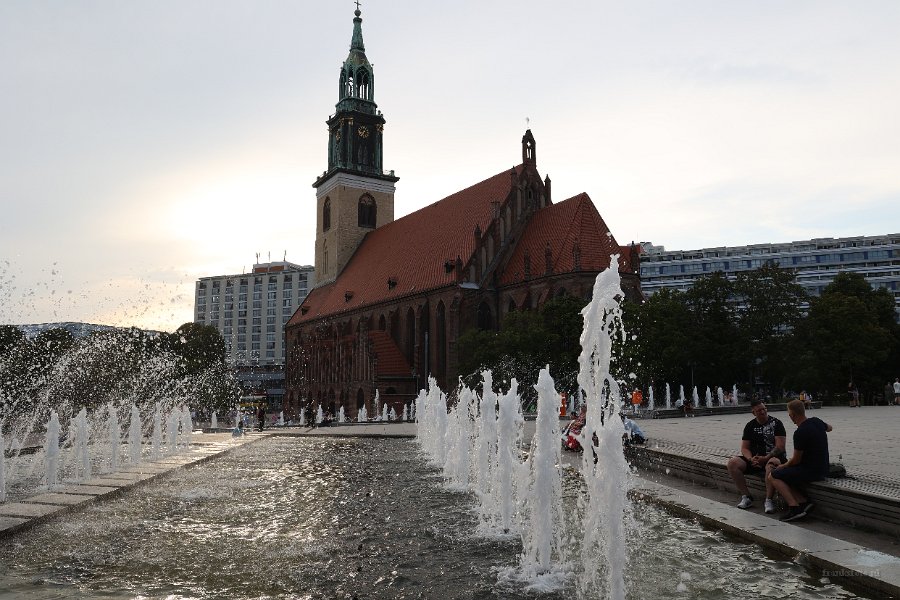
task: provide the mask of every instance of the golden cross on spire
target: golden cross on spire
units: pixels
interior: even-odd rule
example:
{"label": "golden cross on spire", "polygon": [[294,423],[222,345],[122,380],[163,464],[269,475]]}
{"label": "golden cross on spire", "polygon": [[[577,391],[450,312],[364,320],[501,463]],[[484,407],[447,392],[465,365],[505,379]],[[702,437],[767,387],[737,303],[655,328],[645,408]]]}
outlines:
{"label": "golden cross on spire", "polygon": [[355,0],[356,7],[358,12],[360,8],[360,2],[359,0]]}

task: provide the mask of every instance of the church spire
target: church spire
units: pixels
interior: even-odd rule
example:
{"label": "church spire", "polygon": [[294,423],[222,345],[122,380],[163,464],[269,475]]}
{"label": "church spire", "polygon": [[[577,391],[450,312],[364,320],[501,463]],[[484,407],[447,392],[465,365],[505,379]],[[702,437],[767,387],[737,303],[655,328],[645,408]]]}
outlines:
{"label": "church spire", "polygon": [[341,69],[339,88],[339,101],[336,107],[338,111],[345,110],[354,110],[371,114],[375,114],[377,106],[374,101],[374,73],[373,68],[366,55],[363,41],[361,11],[357,7],[353,21],[354,25],[349,54]]}
{"label": "church spire", "polygon": [[361,23],[362,25],[361,12],[359,9],[359,2],[357,2],[357,8],[354,13],[356,17],[353,19],[354,25],[353,34],[351,42],[351,52],[355,50],[364,53],[365,49],[362,34]]}
{"label": "church spire", "polygon": [[353,20],[353,30],[349,53],[340,70],[338,99],[335,112],[327,121],[329,129],[328,168],[313,186],[318,187],[338,171],[390,181],[398,180],[392,173],[386,174],[383,170],[383,132],[385,121],[374,100],[374,70],[365,53],[362,31],[361,13],[358,1]]}

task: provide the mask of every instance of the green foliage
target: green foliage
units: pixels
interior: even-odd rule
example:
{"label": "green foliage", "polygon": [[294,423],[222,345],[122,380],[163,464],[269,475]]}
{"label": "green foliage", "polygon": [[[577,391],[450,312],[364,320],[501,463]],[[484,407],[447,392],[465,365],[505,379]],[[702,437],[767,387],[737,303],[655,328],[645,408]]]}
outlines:
{"label": "green foliage", "polygon": [[787,368],[791,357],[788,343],[795,327],[802,317],[801,307],[808,299],[804,289],[796,283],[794,274],[768,262],[761,268],[738,275],[734,288],[742,308],[738,313],[738,326],[742,338],[747,345],[746,367],[752,378],[756,375],[780,388],[789,372]]}
{"label": "green foliage", "polygon": [[690,349],[687,341],[690,335],[691,317],[683,292],[664,288],[640,304],[623,303],[623,321],[628,337],[627,343],[622,346],[626,368],[635,374],[639,385],[648,385],[655,381],[679,381],[690,363]]}
{"label": "green foliage", "polygon": [[[736,382],[746,389],[749,383],[767,382],[773,395],[780,395],[781,389],[807,390],[841,399],[851,378],[864,394],[881,389],[894,375],[891,370],[900,360],[900,329],[896,323],[893,297],[885,289],[874,290],[861,275],[840,273],[818,298],[809,299],[790,272],[770,263],[757,270],[743,273],[732,283],[721,272],[698,279],[687,293],[662,289],[640,305],[625,304],[623,318],[630,339],[619,350],[622,359],[644,388],[652,382],[726,387]],[[809,302],[809,313],[804,315],[801,308]]]}
{"label": "green foliage", "polygon": [[78,340],[62,329],[46,330],[31,341],[5,327],[0,328],[0,344],[4,345],[0,358],[0,421],[8,414],[26,414],[38,405],[63,406],[84,406],[94,409],[111,401],[118,403],[127,398],[139,405],[167,398],[183,398],[195,408],[222,409],[232,406],[240,396],[240,388],[225,360],[224,342],[215,328],[187,323],[172,334],[149,334],[136,328],[99,332]]}
{"label": "green foliage", "polygon": [[873,290],[863,277],[856,274],[841,273],[823,291],[821,297],[811,299],[809,314],[797,327],[791,347],[794,371],[789,379],[797,387],[817,390],[834,398],[842,399],[850,381],[854,381],[865,396],[879,389],[891,379],[900,341],[897,325],[893,317],[893,299],[882,290]]}
{"label": "green foliage", "polygon": [[458,342],[460,372],[464,374],[464,382],[473,387],[480,379],[480,370],[491,369],[495,381],[507,384],[514,376],[519,382],[523,397],[530,398],[540,369],[548,365],[559,390],[577,390],[578,357],[580,353],[580,338],[583,322],[580,312],[587,301],[571,296],[563,296],[552,299],[535,311],[516,311],[509,314],[504,320],[500,331],[488,331],[470,330],[461,335]]}

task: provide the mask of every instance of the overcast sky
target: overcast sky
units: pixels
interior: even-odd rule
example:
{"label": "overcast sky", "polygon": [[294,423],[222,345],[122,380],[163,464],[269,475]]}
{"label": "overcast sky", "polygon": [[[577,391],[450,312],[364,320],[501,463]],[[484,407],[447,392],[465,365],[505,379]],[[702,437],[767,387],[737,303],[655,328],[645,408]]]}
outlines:
{"label": "overcast sky", "polygon": [[[551,178],[556,202],[587,191],[619,242],[648,241],[675,249],[900,232],[900,1],[728,1],[473,1],[369,0],[362,3],[364,41],[375,72],[375,99],[386,118],[384,168],[397,171],[396,216],[404,215],[519,163],[526,117],[537,140],[538,169]],[[244,272],[259,258],[313,264],[315,213],[314,179],[327,168],[325,119],[335,110],[339,69],[349,50],[354,3],[334,0],[220,0],[86,1],[2,0],[0,15],[0,322],[25,323],[70,320],[171,330],[192,318],[194,281],[199,277]]]}

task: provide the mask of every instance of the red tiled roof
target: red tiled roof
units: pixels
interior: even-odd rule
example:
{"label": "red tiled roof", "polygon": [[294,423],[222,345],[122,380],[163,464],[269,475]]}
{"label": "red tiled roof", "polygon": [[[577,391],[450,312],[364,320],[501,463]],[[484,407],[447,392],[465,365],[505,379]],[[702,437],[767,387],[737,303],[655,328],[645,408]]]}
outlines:
{"label": "red tiled roof", "polygon": [[543,276],[546,271],[546,249],[549,242],[554,275],[574,270],[576,242],[580,250],[580,269],[584,271],[599,271],[608,267],[610,255],[614,253],[620,254],[619,271],[627,271],[630,267],[630,249],[618,244],[587,194],[582,193],[567,200],[545,207],[534,214],[500,278],[501,286],[524,280],[525,252],[530,255],[530,273],[532,278]]}
{"label": "red tiled roof", "polygon": [[374,346],[374,353],[377,360],[376,375],[381,376],[402,376],[409,377],[411,374],[411,368],[400,350],[391,338],[386,332],[378,330],[368,332],[369,337],[372,341]]}
{"label": "red tiled roof", "polygon": [[[522,174],[524,166],[519,165],[374,230],[366,236],[335,282],[313,289],[288,324],[293,325],[330,315],[337,314],[391,299],[456,283],[456,272],[446,272],[445,262],[461,257],[464,265],[475,250],[474,230],[477,224],[484,232],[492,219],[492,201],[504,202],[512,187],[511,171]],[[396,280],[396,285],[389,289],[388,279]],[[347,291],[352,293],[349,301]]]}

